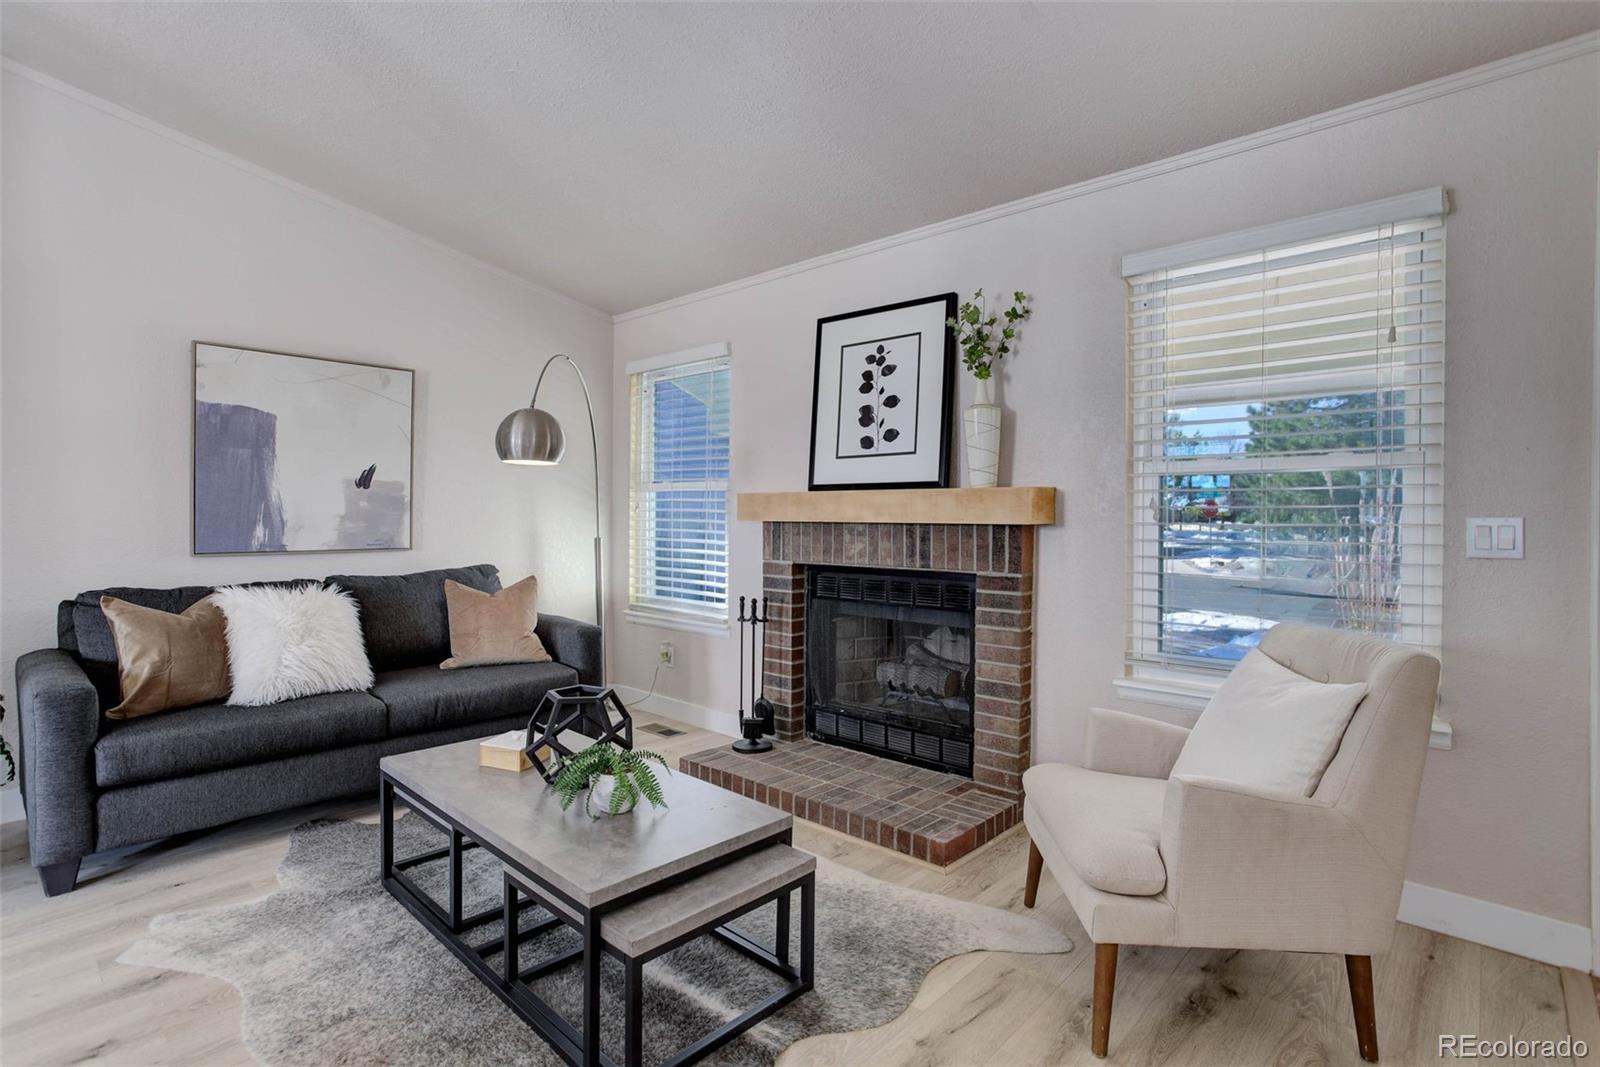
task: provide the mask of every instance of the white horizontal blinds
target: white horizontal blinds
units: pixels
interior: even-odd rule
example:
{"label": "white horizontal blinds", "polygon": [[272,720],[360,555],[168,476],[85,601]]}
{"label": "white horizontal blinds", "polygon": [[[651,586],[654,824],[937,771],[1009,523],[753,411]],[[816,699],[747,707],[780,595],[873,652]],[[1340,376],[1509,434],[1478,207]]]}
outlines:
{"label": "white horizontal blinds", "polygon": [[630,604],[637,608],[727,618],[730,377],[728,357],[719,357],[630,373],[631,437],[630,517]]}
{"label": "white horizontal blinds", "polygon": [[1445,283],[1443,218],[1435,216],[1372,224],[1314,239],[1153,270],[1128,278],[1130,581],[1128,649],[1131,661],[1226,669],[1279,620],[1357,629],[1436,650],[1440,640]]}

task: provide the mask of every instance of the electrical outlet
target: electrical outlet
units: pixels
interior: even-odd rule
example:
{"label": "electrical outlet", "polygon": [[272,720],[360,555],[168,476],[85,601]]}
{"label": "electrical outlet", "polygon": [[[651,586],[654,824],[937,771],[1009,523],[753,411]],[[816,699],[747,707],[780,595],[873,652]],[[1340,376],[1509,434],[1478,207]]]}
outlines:
{"label": "electrical outlet", "polygon": [[660,642],[658,658],[661,665],[670,668],[675,667],[675,648],[673,644],[669,642]]}

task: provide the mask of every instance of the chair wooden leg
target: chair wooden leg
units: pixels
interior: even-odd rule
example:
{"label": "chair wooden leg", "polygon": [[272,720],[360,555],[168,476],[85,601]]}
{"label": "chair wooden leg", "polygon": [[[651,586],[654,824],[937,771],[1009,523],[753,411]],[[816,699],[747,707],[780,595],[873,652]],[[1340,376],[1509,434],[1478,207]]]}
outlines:
{"label": "chair wooden leg", "polygon": [[1371,957],[1363,955],[1346,955],[1345,959],[1360,1056],[1365,1062],[1376,1063],[1379,1058],[1377,1043]]}
{"label": "chair wooden leg", "polygon": [[1103,1058],[1107,1056],[1119,945],[1113,943],[1095,944],[1094,982],[1092,1009],[1091,1050],[1096,1057]]}
{"label": "chair wooden leg", "polygon": [[1043,858],[1036,844],[1030,841],[1030,847],[1024,901],[1025,907],[1031,908],[1035,906],[1039,882],[1043,864]]}

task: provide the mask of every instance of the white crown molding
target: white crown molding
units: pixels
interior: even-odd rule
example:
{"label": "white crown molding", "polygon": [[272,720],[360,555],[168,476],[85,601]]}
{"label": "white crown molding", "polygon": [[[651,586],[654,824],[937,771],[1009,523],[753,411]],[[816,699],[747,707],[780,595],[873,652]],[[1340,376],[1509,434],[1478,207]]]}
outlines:
{"label": "white crown molding", "polygon": [[498,266],[383,217],[206,143],[7,57],[0,60],[0,69],[89,107],[212,159],[344,212],[431,249],[496,275],[540,296],[565,304],[582,313],[606,321],[612,318],[610,314],[568,295],[546,287],[510,270]]}
{"label": "white crown molding", "polygon": [[1496,81],[1600,52],[1600,30],[1592,32],[1341,108],[1213,145],[830,253],[613,316],[613,322],[619,324],[968,227],[1175,172],[1492,83]]}

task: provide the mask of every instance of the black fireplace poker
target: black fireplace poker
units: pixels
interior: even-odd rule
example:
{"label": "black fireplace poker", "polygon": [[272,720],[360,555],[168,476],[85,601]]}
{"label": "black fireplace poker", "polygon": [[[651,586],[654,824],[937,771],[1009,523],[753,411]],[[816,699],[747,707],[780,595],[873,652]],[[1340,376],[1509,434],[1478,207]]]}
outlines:
{"label": "black fireplace poker", "polygon": [[[765,655],[762,638],[768,617],[764,598],[749,597],[749,615],[745,614],[747,597],[741,597],[737,620],[740,625],[739,672],[739,722],[742,739],[733,743],[732,750],[743,753],[757,753],[772,750],[772,744],[765,736],[775,734],[775,708],[765,695],[764,672]],[[746,692],[744,680],[744,626],[748,623],[751,629],[750,667],[751,675],[749,691],[751,706],[747,714],[744,704]]]}

